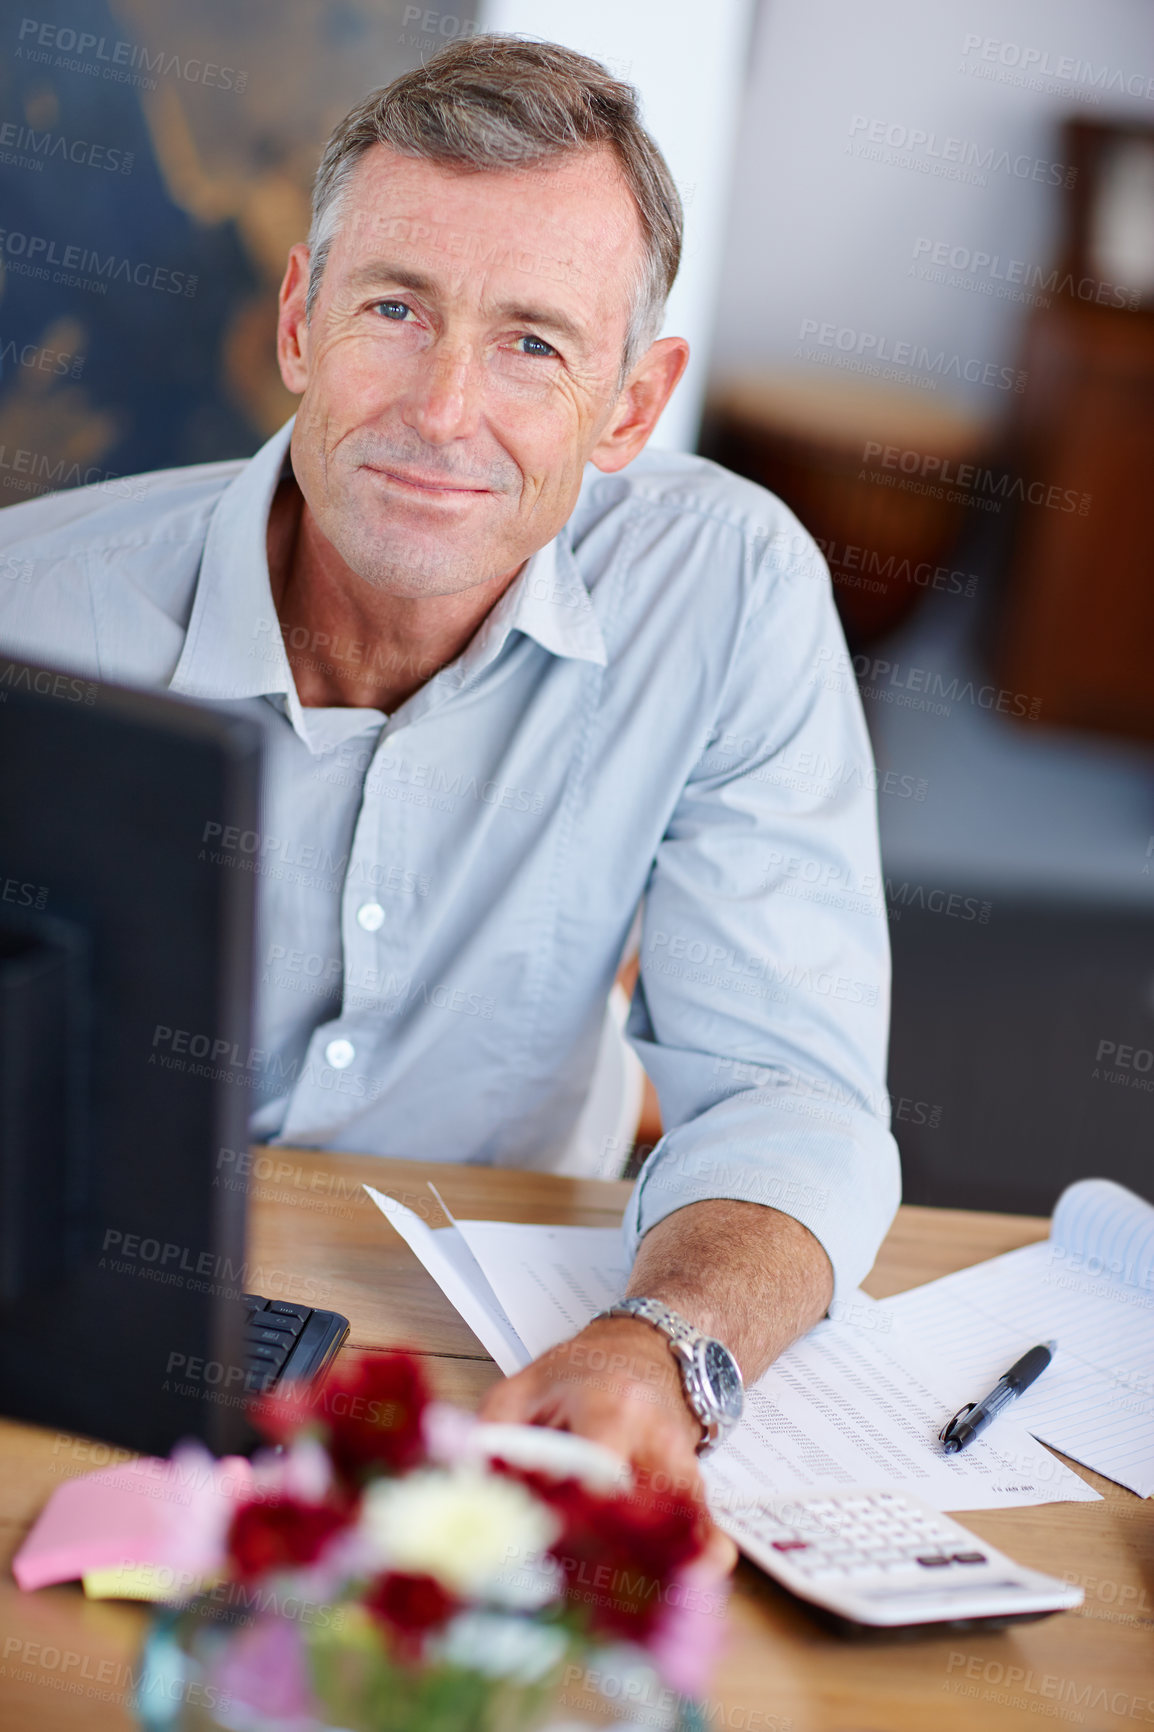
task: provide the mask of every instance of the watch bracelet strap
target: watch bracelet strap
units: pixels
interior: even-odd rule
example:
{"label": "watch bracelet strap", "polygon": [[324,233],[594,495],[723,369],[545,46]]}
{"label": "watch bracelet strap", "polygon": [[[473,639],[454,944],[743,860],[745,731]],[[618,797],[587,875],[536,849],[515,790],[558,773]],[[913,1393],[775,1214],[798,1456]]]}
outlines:
{"label": "watch bracelet strap", "polygon": [[656,1300],[642,1297],[620,1301],[597,1313],[593,1321],[603,1318],[620,1317],[637,1317],[651,1324],[671,1341],[691,1345],[700,1339],[707,1339],[704,1333],[671,1308]]}
{"label": "watch bracelet strap", "polygon": [[[620,1317],[636,1317],[650,1324],[666,1337],[672,1349],[678,1346],[692,1347],[697,1341],[711,1339],[671,1308],[657,1300],[642,1297],[620,1301],[597,1313],[594,1319]],[[698,1455],[705,1454],[719,1442],[728,1428],[718,1414],[702,1409],[698,1402],[698,1379],[691,1356],[684,1359],[676,1353],[675,1358],[680,1359],[683,1390],[687,1404],[703,1429],[703,1436],[698,1446]]]}

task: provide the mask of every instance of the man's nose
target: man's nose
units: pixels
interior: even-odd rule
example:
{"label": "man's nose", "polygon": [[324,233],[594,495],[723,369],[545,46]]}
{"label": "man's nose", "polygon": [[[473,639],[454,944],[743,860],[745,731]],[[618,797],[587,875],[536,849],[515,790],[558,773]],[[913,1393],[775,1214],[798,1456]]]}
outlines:
{"label": "man's nose", "polygon": [[402,407],[402,420],[428,444],[440,444],[472,435],[476,431],[479,420],[482,383],[480,358],[462,346],[449,347],[436,342],[419,360]]}

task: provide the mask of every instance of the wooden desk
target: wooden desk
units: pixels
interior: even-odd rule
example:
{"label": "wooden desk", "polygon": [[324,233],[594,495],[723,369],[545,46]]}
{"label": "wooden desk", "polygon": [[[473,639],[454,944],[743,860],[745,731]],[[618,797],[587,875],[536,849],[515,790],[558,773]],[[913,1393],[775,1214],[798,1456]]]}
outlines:
{"label": "wooden desk", "polygon": [[[1154,1724],[1154,1507],[1078,1468],[1106,1501],[964,1515],[964,1523],[1026,1564],[1079,1579],[1088,1595],[1082,1610],[1001,1633],[858,1646],[828,1635],[750,1566],[740,1565],[731,1608],[729,1645],[716,1675],[713,1732],[973,1732],[1016,1732],[1054,1720],[1098,1732]],[[435,1387],[446,1397],[472,1406],[499,1373],[435,1284],[359,1189],[363,1178],[438,1221],[426,1181],[431,1173],[453,1211],[466,1216],[597,1225],[616,1222],[629,1188],[624,1184],[291,1151],[260,1151],[254,1165],[250,1254],[253,1286],[271,1297],[301,1296],[349,1315],[352,1347],[410,1346],[428,1357]],[[116,1732],[132,1724],[125,1699],[145,1616],[138,1607],[86,1601],[74,1585],[21,1596],[5,1569],[0,1588],[0,1732]],[[903,1207],[866,1286],[878,1298],[1046,1235],[1047,1224],[1038,1219]],[[15,1423],[0,1421],[0,1521],[6,1562],[58,1478],[107,1462],[98,1445]]]}

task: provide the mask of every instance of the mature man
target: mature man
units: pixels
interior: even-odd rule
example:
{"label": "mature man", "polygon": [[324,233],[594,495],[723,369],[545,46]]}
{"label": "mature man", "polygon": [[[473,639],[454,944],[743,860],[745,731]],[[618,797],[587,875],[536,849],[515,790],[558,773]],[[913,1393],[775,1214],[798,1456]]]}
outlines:
{"label": "mature man", "polygon": [[639,906],[645,909],[629,1034],[658,1090],[666,1135],[645,1166],[627,1214],[633,1296],[655,1302],[597,1322],[492,1393],[488,1413],[570,1428],[612,1444],[639,1463],[694,1475],[697,1446],[725,1429],[739,1401],[734,1359],[748,1382],[867,1271],[898,1200],[883,1086],[888,968],[867,740],[852,683],[832,676],[844,651],[824,569],[807,536],[775,498],[700,459],[642,451],[688,359],[684,340],[656,337],[680,252],[680,205],[666,165],[637,118],[633,91],[561,47],[483,36],[458,43],[360,104],[334,132],[318,174],[310,244],[292,247],[281,293],[277,353],[299,412],[251,461],[156,474],[129,491],[92,488],[5,511],[0,543],[34,570],[0,599],[0,642],[30,659],[262,712],[271,724],[261,921],[260,1046],[274,1055],[253,1120],[257,1138],[445,1160],[548,1167],[560,1158],[589,1088],[610,989]]}

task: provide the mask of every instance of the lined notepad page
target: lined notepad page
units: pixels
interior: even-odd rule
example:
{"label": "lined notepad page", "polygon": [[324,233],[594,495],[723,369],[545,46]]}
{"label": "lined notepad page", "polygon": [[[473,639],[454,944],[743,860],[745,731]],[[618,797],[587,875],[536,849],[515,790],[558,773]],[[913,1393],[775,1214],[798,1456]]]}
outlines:
{"label": "lined notepad page", "polygon": [[1095,1178],[1067,1187],[1055,1211],[1049,1238],[880,1302],[906,1330],[915,1332],[949,1369],[957,1405],[982,1398],[1019,1355],[1040,1341],[1055,1337],[1059,1349],[1050,1367],[1013,1406],[1014,1416],[1037,1438],[1143,1497],[1154,1494],[1154,1207],[1114,1182]]}

